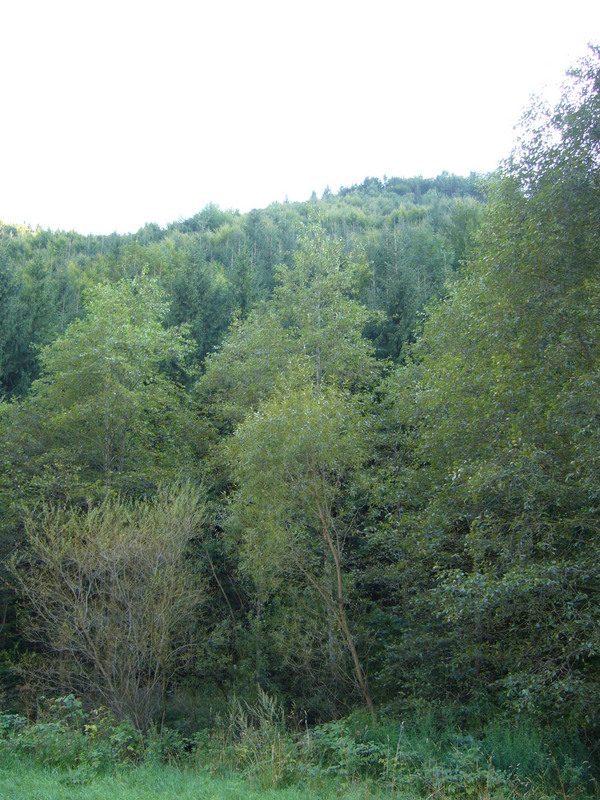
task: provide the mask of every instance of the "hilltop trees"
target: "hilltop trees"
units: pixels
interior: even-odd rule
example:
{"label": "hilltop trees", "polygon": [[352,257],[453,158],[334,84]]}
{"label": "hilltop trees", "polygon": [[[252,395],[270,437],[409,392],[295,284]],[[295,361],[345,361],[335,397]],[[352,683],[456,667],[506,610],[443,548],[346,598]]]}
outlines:
{"label": "hilltop trees", "polygon": [[329,235],[322,222],[313,219],[298,237],[298,249],[289,266],[280,265],[276,271],[276,285],[271,299],[260,305],[244,320],[235,325],[221,347],[207,360],[205,372],[199,384],[200,395],[209,405],[211,414],[230,430],[252,409],[268,398],[289,372],[293,373],[298,363],[302,363],[308,378],[317,388],[330,381],[351,391],[376,384],[379,372],[372,345],[363,337],[365,326],[375,316],[357,298],[366,270],[364,259],[358,254],[347,253],[342,243]]}

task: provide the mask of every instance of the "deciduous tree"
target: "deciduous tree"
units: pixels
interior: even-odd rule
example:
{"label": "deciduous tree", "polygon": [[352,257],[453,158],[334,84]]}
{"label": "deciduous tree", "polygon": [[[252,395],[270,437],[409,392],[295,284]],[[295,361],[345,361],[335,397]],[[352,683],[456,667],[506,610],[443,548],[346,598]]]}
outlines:
{"label": "deciduous tree", "polygon": [[[467,702],[488,693],[515,709],[587,724],[600,710],[597,682],[600,607],[598,603],[599,447],[600,284],[598,276],[600,189],[600,138],[597,121],[600,113],[600,53],[597,49],[573,75],[555,111],[537,110],[527,121],[522,144],[497,179],[476,252],[463,278],[453,286],[448,301],[430,309],[422,337],[413,350],[413,363],[398,372],[391,384],[405,447],[394,490],[405,500],[398,526],[400,549],[422,563],[413,619],[427,620],[445,640],[437,652],[448,673],[459,679],[453,688]],[[400,573],[413,580],[419,564],[399,561]]]}
{"label": "deciduous tree", "polygon": [[321,600],[327,615],[332,619],[350,654],[354,676],[364,700],[374,714],[374,709],[365,672],[360,660],[347,612],[351,580],[345,566],[346,546],[356,533],[350,504],[360,468],[367,455],[368,423],[359,402],[342,389],[305,386],[305,376],[296,376],[295,386],[289,382],[238,428],[228,447],[231,464],[238,487],[232,518],[241,530],[243,564],[263,591],[274,591],[279,581],[300,580],[309,584]]}
{"label": "deciduous tree", "polygon": [[157,712],[163,720],[170,683],[189,655],[202,597],[201,584],[188,559],[190,541],[198,535],[204,512],[200,493],[188,487],[160,491],[153,503],[131,503],[110,499],[86,512],[68,511],[50,506],[28,517],[26,547],[12,560],[12,573],[23,604],[25,634],[30,641],[39,643],[52,658],[27,677],[40,683],[40,688],[74,692],[106,704],[118,717],[130,717],[139,728],[146,728]]}
{"label": "deciduous tree", "polygon": [[193,350],[185,329],[165,328],[163,322],[167,309],[156,282],[143,275],[116,285],[100,284],[89,293],[87,317],[72,322],[64,334],[40,352],[42,375],[34,384],[27,399],[6,409],[4,423],[5,469],[22,475],[22,487],[36,493],[89,500],[113,491],[141,495],[163,481],[179,477],[189,469],[193,459],[194,428],[181,382],[190,366],[189,358]]}

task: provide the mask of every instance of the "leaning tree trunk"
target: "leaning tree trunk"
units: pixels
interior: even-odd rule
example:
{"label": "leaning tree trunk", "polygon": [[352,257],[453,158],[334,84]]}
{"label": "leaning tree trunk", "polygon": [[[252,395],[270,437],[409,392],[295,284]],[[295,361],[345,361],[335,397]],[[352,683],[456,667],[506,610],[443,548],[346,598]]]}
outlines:
{"label": "leaning tree trunk", "polygon": [[344,604],[341,562],[339,549],[332,538],[328,515],[326,514],[318,497],[315,492],[315,497],[325,543],[331,554],[334,565],[336,581],[336,592],[335,609],[340,629],[350,652],[353,664],[355,678],[371,714],[375,719],[376,713],[375,708],[369,691],[367,678],[361,665],[355,643],[348,622]]}

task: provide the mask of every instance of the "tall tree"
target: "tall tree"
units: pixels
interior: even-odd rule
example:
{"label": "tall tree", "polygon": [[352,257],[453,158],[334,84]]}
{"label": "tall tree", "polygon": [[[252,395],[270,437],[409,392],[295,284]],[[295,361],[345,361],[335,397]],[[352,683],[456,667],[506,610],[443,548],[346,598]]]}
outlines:
{"label": "tall tree", "polygon": [[[348,651],[355,682],[370,710],[375,710],[348,613],[351,580],[346,561],[348,542],[358,535],[352,513],[346,512],[357,485],[359,467],[367,455],[368,400],[363,391],[373,385],[379,372],[370,344],[361,335],[370,314],[354,297],[363,262],[350,259],[340,242],[330,239],[321,224],[313,221],[302,235],[291,267],[280,267],[272,300],[242,323],[207,367],[206,383],[215,388],[218,375],[235,384],[229,398],[239,397],[235,419],[237,432],[225,447],[236,488],[229,530],[242,532],[241,566],[253,577],[261,597],[268,593],[290,599],[290,585],[309,587],[319,597],[332,635],[341,636]],[[284,580],[284,592],[277,592],[277,583]]]}
{"label": "tall tree", "polygon": [[571,76],[562,99],[554,111],[536,107],[527,119],[520,146],[497,179],[476,252],[463,278],[453,286],[448,302],[430,309],[422,338],[413,349],[413,362],[393,377],[391,395],[403,442],[394,490],[404,499],[396,539],[406,557],[397,563],[401,576],[419,587],[412,604],[415,625],[426,622],[441,636],[437,657],[447,676],[458,676],[454,687],[439,674],[439,684],[460,694],[466,703],[489,695],[515,709],[585,725],[600,715],[597,662],[600,651],[598,585],[600,579],[598,451],[599,447],[600,284],[598,275],[600,192],[600,51],[596,49]]}
{"label": "tall tree", "polygon": [[125,280],[114,286],[100,285],[89,293],[86,319],[73,321],[64,334],[40,352],[42,377],[35,382],[28,398],[7,408],[3,435],[8,470],[22,473],[24,485],[36,492],[91,498],[109,492],[142,493],[189,468],[193,458],[193,429],[185,395],[176,376],[185,376],[193,348],[184,330],[164,328],[162,321],[168,309],[155,282],[142,274],[133,280]]}
{"label": "tall tree", "polygon": [[363,336],[365,325],[375,315],[357,300],[366,265],[361,255],[347,253],[343,243],[329,236],[321,220],[312,220],[298,238],[298,248],[290,266],[281,265],[276,270],[276,286],[272,297],[235,325],[219,350],[207,360],[205,374],[199,384],[200,392],[223,429],[235,427],[251,409],[270,396],[288,370],[293,370],[298,358],[310,365],[310,380],[318,387],[327,382],[352,390],[375,384],[379,373],[372,346]]}
{"label": "tall tree", "polygon": [[238,428],[227,448],[237,486],[232,518],[242,529],[242,562],[264,594],[276,591],[278,581],[300,580],[307,583],[316,593],[348,649],[357,686],[370,710],[374,713],[374,707],[347,613],[351,579],[345,567],[346,545],[356,533],[352,511],[347,510],[358,480],[358,473],[368,451],[367,420],[359,403],[346,392],[333,388],[306,387],[306,374],[297,376],[296,386],[286,381],[285,389],[267,401]]}

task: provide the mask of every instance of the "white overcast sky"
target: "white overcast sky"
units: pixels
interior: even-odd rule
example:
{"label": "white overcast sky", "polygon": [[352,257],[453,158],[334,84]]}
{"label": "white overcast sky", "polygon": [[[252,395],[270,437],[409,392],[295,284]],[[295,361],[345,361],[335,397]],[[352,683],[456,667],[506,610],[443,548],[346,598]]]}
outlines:
{"label": "white overcast sky", "polygon": [[281,200],[307,200],[312,193],[360,182],[367,176],[434,176],[445,170],[459,174],[490,171],[511,151],[513,128],[532,94],[559,83],[569,65],[586,52],[587,42],[600,43],[600,0],[477,0],[244,0],[0,0],[1,147],[0,220],[96,234],[134,231],[147,222],[165,223],[194,215],[210,202],[245,211]]}

